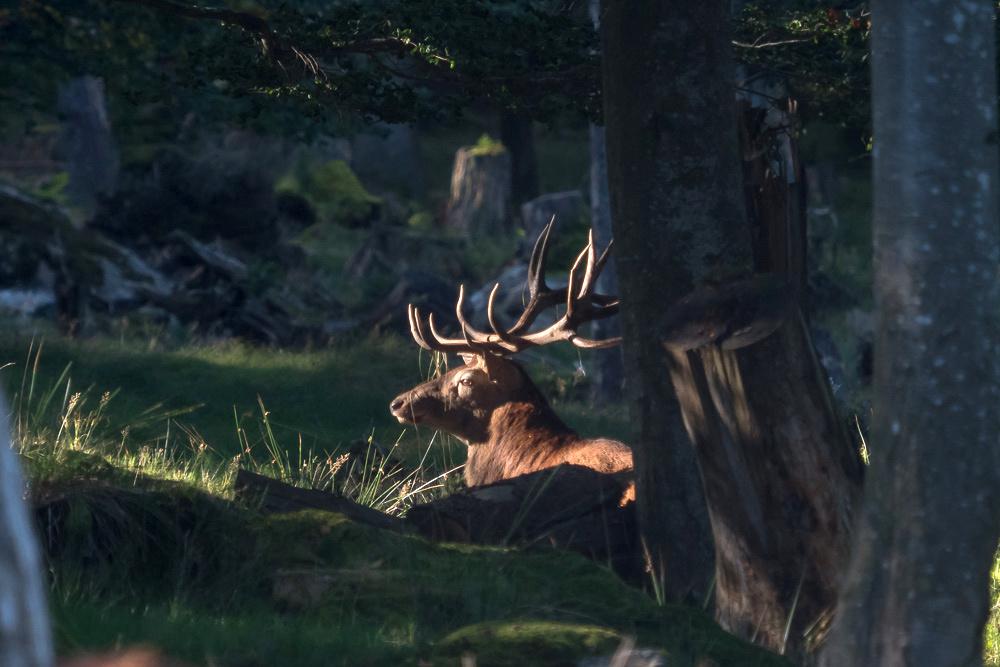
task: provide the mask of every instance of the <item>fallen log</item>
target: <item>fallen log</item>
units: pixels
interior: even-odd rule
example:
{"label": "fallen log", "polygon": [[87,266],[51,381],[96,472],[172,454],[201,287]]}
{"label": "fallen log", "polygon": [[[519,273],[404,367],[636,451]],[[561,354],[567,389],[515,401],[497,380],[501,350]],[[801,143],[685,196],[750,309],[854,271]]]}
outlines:
{"label": "fallen log", "polygon": [[271,513],[285,513],[309,509],[314,509],[340,513],[355,521],[385,529],[401,532],[408,530],[406,523],[400,519],[334,494],[318,490],[298,488],[268,477],[240,469],[237,474],[234,486],[234,494],[236,499],[255,505],[263,511]]}
{"label": "fallen log", "polygon": [[398,532],[415,532],[431,540],[480,544],[527,547],[541,545],[573,550],[610,566],[624,577],[633,577],[639,573],[640,560],[635,538],[634,502],[620,506],[630,482],[622,476],[603,474],[582,466],[563,465],[491,484],[468,489],[434,501],[412,507],[404,519],[391,516],[328,492],[299,488],[242,469],[238,471],[235,486],[235,497],[268,512],[280,513],[311,509],[340,513],[358,522]]}
{"label": "fallen log", "polygon": [[582,466],[565,465],[466,490],[410,509],[405,520],[420,534],[433,539],[481,544],[514,545],[526,546],[545,544],[578,552],[610,566],[625,577],[638,573],[639,560],[635,540],[634,502],[620,506],[629,481],[618,475],[603,474]]}

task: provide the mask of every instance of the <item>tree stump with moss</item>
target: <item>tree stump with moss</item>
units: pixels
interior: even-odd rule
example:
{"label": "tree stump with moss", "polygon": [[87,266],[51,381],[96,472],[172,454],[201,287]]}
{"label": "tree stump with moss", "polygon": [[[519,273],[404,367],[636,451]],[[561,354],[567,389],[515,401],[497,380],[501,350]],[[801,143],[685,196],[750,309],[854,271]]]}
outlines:
{"label": "tree stump with moss", "polygon": [[470,238],[476,238],[505,235],[511,231],[511,178],[510,155],[502,144],[483,137],[476,145],[461,148],[457,151],[452,175],[450,195],[446,215],[446,226]]}

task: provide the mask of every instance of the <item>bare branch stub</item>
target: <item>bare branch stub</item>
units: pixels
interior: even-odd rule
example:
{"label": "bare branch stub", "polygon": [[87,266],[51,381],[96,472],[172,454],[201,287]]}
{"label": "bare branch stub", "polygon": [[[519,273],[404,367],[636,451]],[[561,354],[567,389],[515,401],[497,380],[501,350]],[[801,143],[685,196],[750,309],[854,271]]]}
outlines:
{"label": "bare branch stub", "polygon": [[[601,349],[620,344],[621,338],[598,340],[582,337],[576,332],[584,323],[617,315],[619,304],[617,297],[596,293],[596,284],[609,256],[611,243],[598,257],[591,232],[587,244],[577,257],[570,271],[568,284],[565,288],[553,289],[546,284],[545,275],[549,239],[554,223],[554,217],[540,233],[530,257],[527,281],[529,300],[517,321],[510,329],[504,330],[498,323],[494,308],[499,282],[493,287],[488,300],[486,313],[491,332],[477,330],[467,321],[462,310],[465,295],[464,286],[460,286],[456,307],[456,317],[462,334],[462,338],[449,338],[439,334],[431,314],[425,327],[419,310],[411,304],[408,308],[411,333],[418,345],[427,350],[457,353],[512,355],[525,349],[565,340],[580,348]],[[534,332],[528,330],[542,312],[559,305],[565,305],[565,312],[549,326]]]}

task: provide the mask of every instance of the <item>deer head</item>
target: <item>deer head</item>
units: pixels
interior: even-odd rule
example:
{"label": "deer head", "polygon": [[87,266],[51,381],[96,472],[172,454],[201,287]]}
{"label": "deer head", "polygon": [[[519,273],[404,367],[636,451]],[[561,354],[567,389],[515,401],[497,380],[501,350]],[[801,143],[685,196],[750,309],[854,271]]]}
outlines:
{"label": "deer head", "polygon": [[[498,326],[493,303],[500,285],[495,285],[487,302],[487,320],[492,331],[486,332],[474,329],[463,315],[464,288],[460,286],[455,314],[463,337],[449,339],[438,332],[432,314],[425,322],[418,309],[410,304],[408,311],[411,333],[416,343],[426,350],[461,354],[465,364],[399,395],[390,404],[391,413],[402,423],[423,424],[452,433],[471,445],[489,442],[497,434],[490,431],[511,426],[496,423],[498,411],[513,405],[526,406],[521,412],[540,424],[549,421],[552,428],[568,430],[552,412],[544,398],[521,367],[507,357],[528,348],[566,340],[578,347],[594,349],[610,347],[619,343],[621,339],[596,340],[580,336],[576,331],[583,323],[617,314],[619,302],[616,298],[595,293],[597,279],[607,260],[611,245],[598,257],[591,234],[587,245],[573,263],[566,288],[552,289],[545,282],[545,271],[549,237],[554,219],[543,230],[535,244],[530,260],[527,283],[529,302],[515,324],[508,330]],[[554,323],[536,332],[528,331],[540,313],[561,304],[566,308]]]}

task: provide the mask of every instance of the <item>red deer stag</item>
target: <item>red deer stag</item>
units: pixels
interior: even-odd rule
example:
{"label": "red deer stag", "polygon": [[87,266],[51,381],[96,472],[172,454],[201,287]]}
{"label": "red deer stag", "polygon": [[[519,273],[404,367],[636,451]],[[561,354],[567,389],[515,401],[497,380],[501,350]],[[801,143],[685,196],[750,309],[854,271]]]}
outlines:
{"label": "red deer stag", "polygon": [[[592,236],[572,267],[567,288],[551,289],[545,282],[545,268],[549,234],[553,226],[551,221],[538,237],[530,259],[528,278],[529,302],[514,326],[506,330],[499,326],[493,308],[499,284],[493,287],[487,306],[487,318],[493,333],[478,331],[467,322],[462,311],[465,290],[460,288],[455,313],[462,331],[462,338],[446,338],[438,333],[432,315],[424,322],[418,310],[410,304],[408,312],[413,339],[425,350],[461,354],[466,364],[397,396],[390,404],[391,413],[402,423],[424,424],[453,434],[470,446],[464,476],[469,487],[483,485],[567,463],[585,466],[606,474],[630,471],[633,466],[631,449],[619,441],[604,439],[583,439],[559,418],[520,365],[507,357],[525,349],[558,341],[568,341],[580,348],[598,349],[617,345],[621,339],[595,340],[579,336],[575,330],[585,322],[614,315],[618,310],[618,299],[595,293],[595,285],[612,245],[597,258]],[[566,311],[551,325],[534,333],[527,332],[542,310],[564,303]]]}

